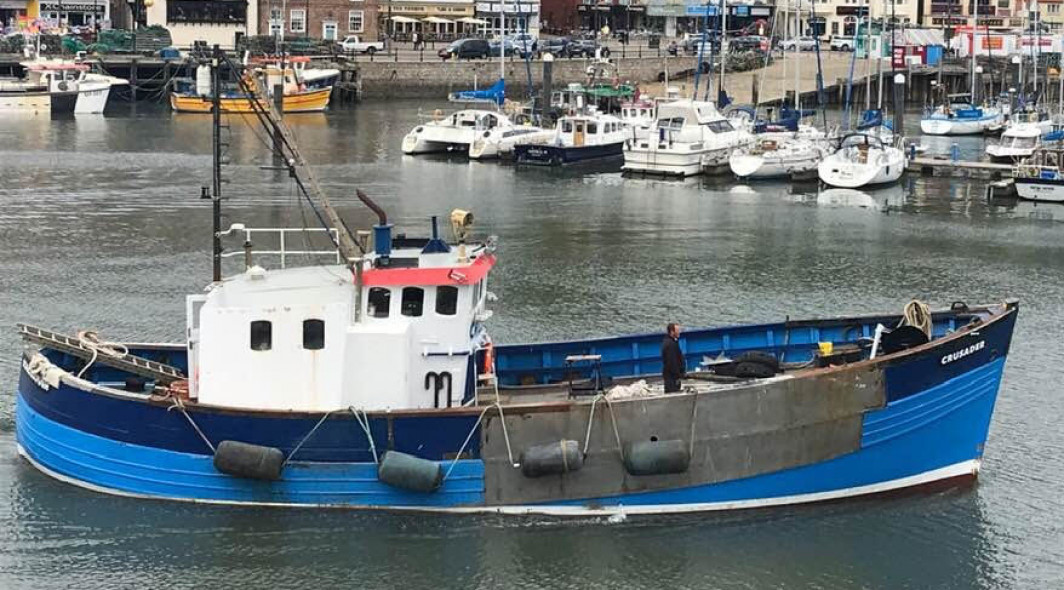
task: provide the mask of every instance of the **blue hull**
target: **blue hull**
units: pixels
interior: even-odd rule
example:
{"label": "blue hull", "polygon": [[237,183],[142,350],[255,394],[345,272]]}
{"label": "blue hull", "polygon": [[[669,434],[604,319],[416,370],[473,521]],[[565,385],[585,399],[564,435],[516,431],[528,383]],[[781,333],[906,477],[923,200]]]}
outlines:
{"label": "blue hull", "polygon": [[546,145],[535,145],[521,144],[514,147],[516,163],[533,165],[554,166],[588,161],[623,157],[623,141],[612,144],[592,146],[569,147]]}
{"label": "blue hull", "polygon": [[[17,396],[16,427],[20,452],[45,473],[89,489],[137,497],[222,503],[566,514],[613,512],[673,512],[742,508],[818,501],[881,492],[976,474],[983,451],[1015,321],[1014,311],[980,327],[979,331],[918,353],[904,355],[882,367],[886,403],[862,413],[859,442],[851,451],[832,458],[744,478],[644,492],[592,497],[566,497],[534,502],[493,503],[486,500],[491,469],[511,469],[481,460],[483,428],[476,423],[481,408],[458,408],[407,415],[370,415],[370,427],[376,448],[401,450],[438,463],[449,474],[438,491],[427,493],[404,491],[380,482],[365,434],[350,415],[337,414],[326,421],[289,461],[279,482],[266,482],[226,476],[214,468],[211,452],[179,412],[168,405],[86,391],[65,384],[50,389],[23,369]],[[308,435],[321,415],[282,416],[190,407],[190,415],[215,445],[223,439],[279,447],[287,456]],[[700,346],[724,333],[742,342],[743,330],[765,331],[741,327],[703,331]],[[530,345],[510,349],[511,359],[534,353]],[[538,350],[540,360],[549,360],[557,343]],[[788,346],[802,347],[805,337],[788,336]],[[471,431],[471,442],[459,460],[453,460]],[[944,332],[951,322],[941,317],[936,330]],[[628,346],[646,337],[634,336]],[[806,334],[813,342],[819,334]]]}

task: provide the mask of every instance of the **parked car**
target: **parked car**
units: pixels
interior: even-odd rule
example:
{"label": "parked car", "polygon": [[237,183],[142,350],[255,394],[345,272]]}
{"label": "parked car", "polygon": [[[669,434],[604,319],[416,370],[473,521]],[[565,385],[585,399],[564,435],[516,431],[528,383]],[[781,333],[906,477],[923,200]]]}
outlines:
{"label": "parked car", "polygon": [[719,37],[713,33],[692,34],[688,33],[684,37],[682,49],[686,54],[695,55],[701,51],[718,53],[720,49],[720,44]]}
{"label": "parked car", "polygon": [[518,54],[522,57],[533,54],[538,50],[538,39],[530,33],[519,33],[509,37],[508,40],[517,48]]}
{"label": "parked car", "polygon": [[815,38],[807,36],[802,36],[800,37],[792,38],[783,40],[780,44],[781,49],[785,51],[814,51],[817,47],[817,41]]}
{"label": "parked car", "polygon": [[748,35],[735,38],[729,41],[729,49],[734,51],[763,50],[767,50],[769,46],[769,42],[767,38],[755,35]]}
{"label": "parked car", "polygon": [[586,57],[591,58],[596,56],[596,51],[599,51],[599,55],[604,58],[608,57],[610,53],[610,49],[605,46],[600,46],[596,40],[592,39],[583,39],[572,42],[569,46],[568,51],[568,57]]}
{"label": "parked car", "polygon": [[538,51],[540,55],[549,53],[555,57],[569,57],[569,46],[573,43],[568,37],[559,37],[541,40],[538,44]]}
{"label": "parked car", "polygon": [[502,46],[503,55],[507,57],[517,55],[524,56],[515,43],[509,39],[505,39],[501,42],[497,40],[489,41],[490,53],[490,57],[498,57],[500,54],[500,43]]}
{"label": "parked car", "polygon": [[348,35],[342,40],[337,42],[340,50],[346,53],[363,53],[371,55],[379,51],[382,52],[385,50],[385,41],[364,41],[357,35]]}
{"label": "parked car", "polygon": [[830,50],[835,51],[849,51],[853,50],[855,46],[854,37],[848,36],[832,36],[829,45]]}
{"label": "parked car", "polygon": [[486,58],[491,56],[491,48],[489,42],[483,39],[473,39],[467,38],[456,40],[446,47],[438,51],[438,55],[441,59],[446,60],[452,57],[459,59],[477,59]]}

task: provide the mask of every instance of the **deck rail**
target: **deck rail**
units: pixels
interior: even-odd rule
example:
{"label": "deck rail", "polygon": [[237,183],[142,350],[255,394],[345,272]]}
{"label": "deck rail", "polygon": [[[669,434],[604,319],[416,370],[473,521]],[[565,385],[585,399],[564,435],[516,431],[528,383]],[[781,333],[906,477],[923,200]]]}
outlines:
{"label": "deck rail", "polygon": [[[288,246],[290,242],[289,234],[302,234],[305,239],[307,234],[323,234],[327,233],[333,244],[337,244],[340,237],[336,228],[247,228],[240,224],[236,224],[220,234],[224,236],[243,233],[244,237],[244,243],[242,251],[223,252],[220,256],[224,259],[243,256],[245,260],[245,266],[250,268],[255,254],[279,257],[281,268],[286,268],[288,256],[332,256],[336,264],[341,264],[342,258],[339,249],[334,246],[327,249],[290,249]],[[278,250],[254,249],[254,236],[266,236],[272,234],[277,235]]]}

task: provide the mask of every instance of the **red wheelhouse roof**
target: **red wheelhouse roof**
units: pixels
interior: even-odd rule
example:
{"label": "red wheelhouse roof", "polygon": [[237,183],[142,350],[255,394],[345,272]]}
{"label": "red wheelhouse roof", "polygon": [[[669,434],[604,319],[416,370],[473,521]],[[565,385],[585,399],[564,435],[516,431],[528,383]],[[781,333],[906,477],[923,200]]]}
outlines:
{"label": "red wheelhouse roof", "polygon": [[469,266],[461,267],[399,268],[376,268],[364,271],[362,277],[364,286],[400,286],[411,285],[430,286],[451,285],[458,286],[476,283],[486,277],[495,264],[496,259],[494,255],[488,254],[483,254],[472,262]]}

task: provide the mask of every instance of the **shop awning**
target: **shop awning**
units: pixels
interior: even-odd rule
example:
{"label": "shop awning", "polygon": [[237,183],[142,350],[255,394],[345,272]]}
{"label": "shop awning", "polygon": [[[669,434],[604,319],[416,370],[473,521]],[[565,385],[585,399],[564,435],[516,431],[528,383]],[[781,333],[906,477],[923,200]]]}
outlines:
{"label": "shop awning", "polygon": [[398,23],[416,23],[421,22],[416,19],[408,17],[402,16],[392,16],[391,20]]}
{"label": "shop awning", "polygon": [[454,21],[439,17],[431,16],[424,19],[423,18],[423,22],[431,23],[436,24],[454,24]]}
{"label": "shop awning", "polygon": [[458,22],[469,24],[478,25],[485,25],[489,23],[485,20],[472,17],[464,17],[459,19],[458,18]]}

